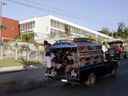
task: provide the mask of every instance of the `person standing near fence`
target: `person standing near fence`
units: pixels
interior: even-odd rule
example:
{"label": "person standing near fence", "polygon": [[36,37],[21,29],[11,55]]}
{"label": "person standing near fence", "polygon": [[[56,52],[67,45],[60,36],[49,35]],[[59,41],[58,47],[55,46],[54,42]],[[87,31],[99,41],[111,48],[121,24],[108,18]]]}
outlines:
{"label": "person standing near fence", "polygon": [[45,61],[46,53],[47,53],[49,48],[51,45],[47,40],[44,40],[44,45],[43,43],[44,48],[43,57],[43,61]]}
{"label": "person standing near fence", "polygon": [[48,51],[48,50],[51,45],[47,40],[44,40],[44,46],[45,52]]}
{"label": "person standing near fence", "polygon": [[50,75],[51,73],[51,71],[53,67],[52,60],[54,57],[54,55],[50,52],[46,52],[45,58],[46,68],[47,66],[46,73],[46,74]]}

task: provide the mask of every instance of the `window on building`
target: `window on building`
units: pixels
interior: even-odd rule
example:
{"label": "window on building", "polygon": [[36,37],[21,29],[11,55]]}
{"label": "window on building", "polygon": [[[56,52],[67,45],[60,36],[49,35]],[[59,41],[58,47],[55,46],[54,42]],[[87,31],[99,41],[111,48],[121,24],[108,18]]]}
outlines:
{"label": "window on building", "polygon": [[23,26],[24,25],[20,24],[20,31],[23,31]]}
{"label": "window on building", "polygon": [[59,22],[59,24],[58,28],[62,30],[64,30],[64,24]]}
{"label": "window on building", "polygon": [[53,27],[57,28],[57,22],[56,21],[52,22],[54,23]]}
{"label": "window on building", "polygon": [[65,30],[65,25],[62,23],[58,21],[52,20],[51,21],[51,26],[62,30]]}
{"label": "window on building", "polygon": [[59,31],[60,30],[51,29],[50,35],[52,38],[57,37],[65,37],[66,36],[65,32]]}
{"label": "window on building", "polygon": [[29,31],[33,31],[32,30],[35,26],[35,21],[31,21],[33,22],[28,22],[20,25],[20,30],[25,32]]}
{"label": "window on building", "polygon": [[36,27],[35,26],[35,21],[30,22],[32,23],[32,28]]}
{"label": "window on building", "polygon": [[50,37],[55,37],[55,31],[56,30],[52,29],[51,28]]}
{"label": "window on building", "polygon": [[71,25],[70,31],[73,32],[73,27]]}
{"label": "window on building", "polygon": [[54,27],[55,27],[55,21],[53,20],[51,20],[51,26]]}
{"label": "window on building", "polygon": [[77,28],[73,27],[73,32],[78,33],[78,32]]}
{"label": "window on building", "polygon": [[70,35],[71,34],[70,27],[70,26],[66,24],[65,27],[65,33],[66,35]]}

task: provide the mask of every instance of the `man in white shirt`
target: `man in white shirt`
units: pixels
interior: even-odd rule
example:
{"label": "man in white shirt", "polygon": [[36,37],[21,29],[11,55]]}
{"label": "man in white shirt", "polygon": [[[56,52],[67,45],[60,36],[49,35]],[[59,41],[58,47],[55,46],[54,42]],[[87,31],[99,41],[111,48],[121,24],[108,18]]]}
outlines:
{"label": "man in white shirt", "polygon": [[109,49],[105,46],[105,42],[103,42],[102,49],[104,57],[105,60],[106,58],[106,53],[108,50]]}
{"label": "man in white shirt", "polygon": [[108,50],[104,44],[102,47],[102,50],[104,53]]}
{"label": "man in white shirt", "polygon": [[45,61],[47,69],[46,73],[51,74],[52,66],[53,68],[52,64],[52,60],[54,57],[54,55],[52,53],[48,52],[47,52],[45,56]]}

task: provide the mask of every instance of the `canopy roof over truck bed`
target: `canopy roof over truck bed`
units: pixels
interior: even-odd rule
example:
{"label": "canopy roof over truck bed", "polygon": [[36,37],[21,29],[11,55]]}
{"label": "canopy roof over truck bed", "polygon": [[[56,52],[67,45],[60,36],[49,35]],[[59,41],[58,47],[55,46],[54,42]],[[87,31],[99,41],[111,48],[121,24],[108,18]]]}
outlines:
{"label": "canopy roof over truck bed", "polygon": [[75,48],[85,46],[93,46],[91,47],[96,46],[100,46],[102,45],[95,43],[97,42],[85,41],[86,40],[80,41],[75,42],[77,41],[60,41],[62,40],[58,41],[51,46],[51,49],[62,48]]}

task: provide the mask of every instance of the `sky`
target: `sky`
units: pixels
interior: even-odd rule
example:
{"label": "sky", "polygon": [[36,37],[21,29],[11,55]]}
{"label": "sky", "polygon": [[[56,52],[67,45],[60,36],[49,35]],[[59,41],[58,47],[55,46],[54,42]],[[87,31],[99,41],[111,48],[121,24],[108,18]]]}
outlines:
{"label": "sky", "polygon": [[[119,22],[123,22],[126,24],[128,24],[128,8],[127,3],[128,5],[128,0],[7,0],[6,3],[7,3],[3,8],[2,12],[2,16],[9,17],[18,20],[22,20],[37,16],[41,16],[52,15],[57,16],[63,19],[65,19],[83,26],[90,28],[94,30],[99,30],[103,27],[107,27],[111,30],[115,30],[116,29]],[[42,8],[40,9],[36,9],[31,7],[27,7],[23,5],[12,2],[13,1],[23,2],[26,4],[32,5],[38,7]],[[56,11],[53,11],[54,10]]]}

